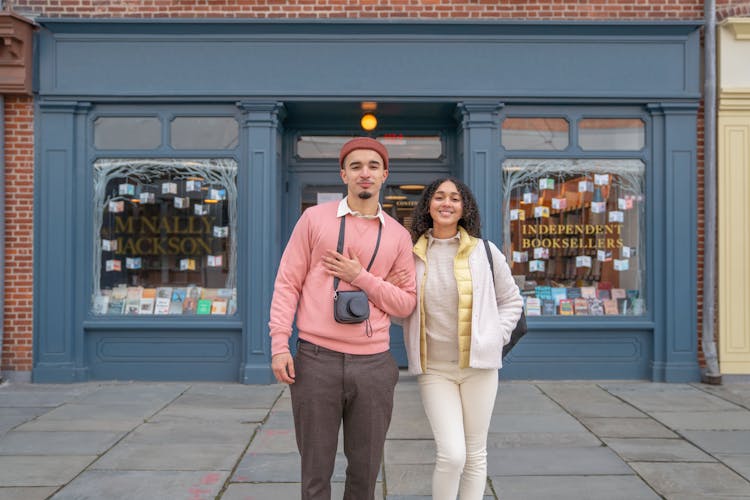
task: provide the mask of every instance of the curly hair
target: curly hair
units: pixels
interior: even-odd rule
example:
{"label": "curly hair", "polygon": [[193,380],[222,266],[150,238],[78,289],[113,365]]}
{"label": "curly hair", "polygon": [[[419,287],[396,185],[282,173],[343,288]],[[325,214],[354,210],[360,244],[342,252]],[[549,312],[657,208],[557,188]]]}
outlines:
{"label": "curly hair", "polygon": [[458,179],[453,177],[443,177],[435,180],[428,186],[424,190],[420,199],[414,209],[412,222],[410,230],[411,236],[414,243],[433,226],[433,220],[430,214],[430,204],[435,193],[440,185],[444,182],[448,181],[453,182],[461,195],[462,205],[462,217],[458,220],[458,225],[462,226],[470,235],[481,239],[481,225],[479,209],[474,196],[468,186]]}

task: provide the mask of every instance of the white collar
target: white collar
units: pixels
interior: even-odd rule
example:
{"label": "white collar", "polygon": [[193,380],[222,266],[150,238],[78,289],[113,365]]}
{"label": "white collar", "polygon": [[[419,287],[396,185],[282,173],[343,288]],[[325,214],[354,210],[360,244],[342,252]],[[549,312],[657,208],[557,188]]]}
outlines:
{"label": "white collar", "polygon": [[357,217],[366,218],[378,218],[383,226],[385,225],[385,218],[380,203],[378,203],[378,209],[377,214],[371,216],[367,216],[363,215],[356,211],[353,211],[349,206],[347,202],[348,195],[339,202],[337,213],[337,217],[341,217],[350,214]]}
{"label": "white collar", "polygon": [[431,228],[426,232],[428,243],[428,249],[436,241],[443,241],[458,240],[460,243],[461,234],[459,230],[455,235],[448,238],[435,238],[433,235],[433,229]]}

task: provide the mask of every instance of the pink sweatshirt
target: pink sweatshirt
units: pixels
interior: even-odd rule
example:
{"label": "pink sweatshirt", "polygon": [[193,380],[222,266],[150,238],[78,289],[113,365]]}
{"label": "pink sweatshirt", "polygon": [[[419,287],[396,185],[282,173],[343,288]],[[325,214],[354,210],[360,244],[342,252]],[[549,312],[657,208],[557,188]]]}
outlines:
{"label": "pink sweatshirt", "polygon": [[[340,220],[337,216],[338,202],[334,201],[311,207],[303,213],[296,225],[281,259],[275,283],[269,322],[272,355],[289,351],[289,344],[295,312],[299,337],[325,348],[349,354],[375,354],[389,350],[390,315],[404,318],[412,312],[416,304],[414,260],[412,254],[412,244],[408,232],[394,219],[386,214],[378,253],[370,271],[366,270],[376,245],[379,221],[346,215],[345,241],[342,253],[348,256],[351,249],[358,258],[363,268],[351,285],[341,280],[338,291],[362,289],[367,293],[370,303],[371,338],[366,335],[365,324],[339,324],[333,318],[333,278],[324,267],[322,259],[327,250],[336,250],[338,239]],[[383,280],[389,273],[398,270],[406,270],[409,276],[408,283],[401,288]]]}

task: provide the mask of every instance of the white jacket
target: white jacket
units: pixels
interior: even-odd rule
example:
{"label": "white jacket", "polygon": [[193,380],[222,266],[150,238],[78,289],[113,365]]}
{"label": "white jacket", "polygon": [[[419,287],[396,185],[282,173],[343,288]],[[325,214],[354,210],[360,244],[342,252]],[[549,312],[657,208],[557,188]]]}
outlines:
{"label": "white jacket", "polygon": [[[494,285],[483,241],[478,241],[474,249],[469,255],[469,269],[472,285],[472,312],[469,366],[473,368],[496,369],[502,366],[502,347],[509,342],[511,334],[522,312],[523,301],[505,257],[493,243],[489,242],[492,254],[495,278]],[[418,304],[413,313],[402,321],[409,370],[409,374],[421,374],[420,338],[421,312],[423,305],[422,286],[426,278],[426,263],[419,257],[415,255]]]}

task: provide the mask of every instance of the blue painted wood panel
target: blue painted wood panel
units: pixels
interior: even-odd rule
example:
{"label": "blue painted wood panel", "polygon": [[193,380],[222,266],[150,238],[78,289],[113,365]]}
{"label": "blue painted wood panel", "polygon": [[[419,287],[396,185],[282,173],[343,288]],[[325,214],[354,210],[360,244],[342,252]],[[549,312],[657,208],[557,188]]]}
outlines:
{"label": "blue painted wood panel", "polygon": [[[474,23],[453,24],[405,23],[386,30],[382,25],[330,23],[325,32],[302,23],[250,23],[234,27],[233,33],[222,32],[220,23],[204,23],[201,34],[181,31],[167,24],[117,23],[118,35],[111,34],[112,22],[103,21],[69,24],[59,20],[42,20],[47,29],[40,34],[40,95],[215,96],[353,96],[386,97],[417,96],[512,97],[699,97],[696,24],[677,23],[612,25],[609,34],[602,34],[602,25],[526,23],[527,35],[519,35],[519,27],[496,22],[481,27]],[[370,61],[351,72],[346,61]]]}

